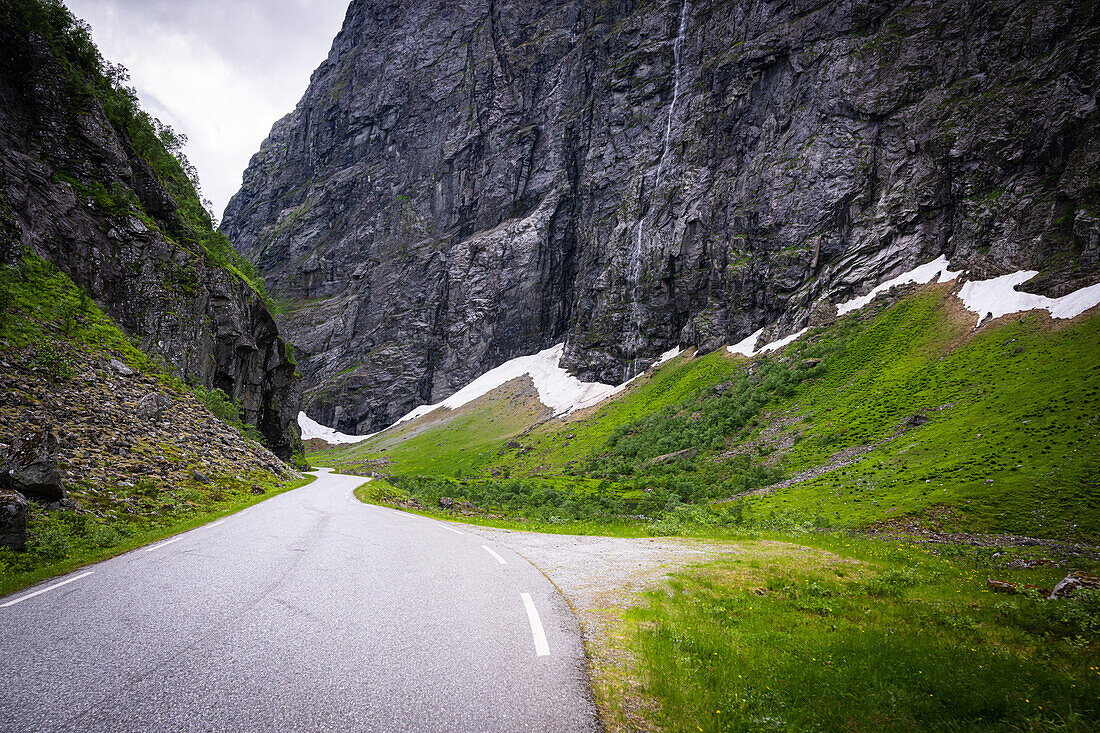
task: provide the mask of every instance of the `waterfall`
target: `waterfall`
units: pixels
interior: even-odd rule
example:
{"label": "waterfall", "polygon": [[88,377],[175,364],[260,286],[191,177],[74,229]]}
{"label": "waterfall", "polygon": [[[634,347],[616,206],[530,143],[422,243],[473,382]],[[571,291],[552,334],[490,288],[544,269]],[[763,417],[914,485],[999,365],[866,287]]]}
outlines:
{"label": "waterfall", "polygon": [[[641,285],[643,246],[643,234],[649,207],[642,208],[643,190],[639,190],[639,219],[636,225],[630,251],[628,276],[632,285],[629,323],[633,328],[632,333],[628,333],[624,341],[624,350],[633,355],[625,374],[626,378],[631,378],[636,374],[637,351],[641,341],[641,305],[639,299]],[[681,7],[677,34],[673,41],[674,68],[673,73],[673,94],[668,110],[661,152],[658,162],[654,186],[651,190],[651,203],[653,193],[659,190],[662,182],[663,169],[668,150],[673,120],[680,92],[682,48],[688,25],[690,10],[690,0],[683,0]]]}

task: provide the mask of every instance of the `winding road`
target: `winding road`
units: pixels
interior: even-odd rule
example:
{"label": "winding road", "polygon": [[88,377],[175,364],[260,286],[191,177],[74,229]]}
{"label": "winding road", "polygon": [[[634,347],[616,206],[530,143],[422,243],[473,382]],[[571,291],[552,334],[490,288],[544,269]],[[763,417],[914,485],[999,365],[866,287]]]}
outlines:
{"label": "winding road", "polygon": [[0,599],[0,730],[5,731],[527,731],[597,731],[599,727],[589,690],[579,626],[566,601],[540,571],[511,550],[450,524],[359,502],[351,493],[364,479],[321,472],[313,484],[277,496],[224,519]]}

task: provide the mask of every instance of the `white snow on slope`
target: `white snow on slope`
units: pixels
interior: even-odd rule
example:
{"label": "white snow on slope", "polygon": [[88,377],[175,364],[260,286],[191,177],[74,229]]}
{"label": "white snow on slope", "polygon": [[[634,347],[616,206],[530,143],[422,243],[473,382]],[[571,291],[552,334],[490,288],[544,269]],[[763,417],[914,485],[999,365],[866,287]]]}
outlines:
{"label": "white snow on slope", "polygon": [[596,382],[582,382],[558,365],[564,350],[564,344],[559,344],[533,355],[515,358],[487,372],[442,402],[418,407],[397,421],[397,424],[420,417],[442,407],[456,409],[480,397],[510,380],[526,375],[531,376],[541,402],[558,414],[571,412],[597,403],[622,390],[626,385],[614,386]]}
{"label": "white snow on slope", "polygon": [[759,354],[777,350],[791,343],[799,338],[809,330],[808,326],[795,333],[766,345],[762,347],[757,351],[755,353]]}
{"label": "white snow on slope", "polygon": [[[556,415],[566,414],[597,404],[622,391],[642,374],[616,386],[595,382],[583,382],[558,365],[565,348],[563,343],[533,355],[513,359],[487,372],[442,402],[418,407],[406,414],[389,427],[410,421],[444,407],[454,410],[482,396],[511,380],[526,375],[531,376],[541,402],[552,409]],[[320,438],[335,444],[360,442],[380,433],[362,436],[349,436],[317,423],[301,411],[299,418],[303,439]],[[654,368],[680,355],[681,351],[678,346],[663,353],[650,368]]]}
{"label": "white snow on slope", "polygon": [[757,341],[764,330],[763,327],[736,344],[726,348],[730,353],[743,355],[747,357],[753,356],[755,352],[754,348]]}
{"label": "white snow on slope", "polygon": [[734,354],[740,354],[749,357],[777,350],[791,343],[799,338],[807,332],[809,328],[804,328],[797,332],[765,345],[758,349],[754,349],[755,344],[764,329],[762,328],[747,337],[737,344],[731,346],[727,346],[727,351]]}
{"label": "white snow on slope", "polygon": [[666,363],[682,353],[680,347],[676,346],[660,355],[658,359],[650,366],[650,370]]}
{"label": "white snow on slope", "polygon": [[1036,309],[1045,309],[1055,318],[1066,319],[1075,317],[1100,303],[1100,283],[1076,291],[1059,298],[1054,298],[1016,291],[1015,287],[1038,275],[1036,271],[1025,270],[982,281],[968,281],[962,287],[957,295],[967,309],[978,314],[978,325],[988,316],[995,319],[1005,315]]}
{"label": "white snow on slope", "polygon": [[962,271],[954,272],[948,271],[949,263],[946,257],[942,255],[936,259],[880,284],[867,294],[842,303],[837,306],[838,314],[841,315],[863,307],[870,303],[879,294],[885,292],[895,286],[909,283],[926,284],[939,277],[938,282],[947,282],[956,278]]}
{"label": "white snow on slope", "polygon": [[341,433],[330,427],[325,426],[309,418],[305,411],[300,411],[298,417],[298,421],[301,431],[303,440],[319,438],[333,444],[344,444],[361,442],[370,438],[375,434],[354,436]]}

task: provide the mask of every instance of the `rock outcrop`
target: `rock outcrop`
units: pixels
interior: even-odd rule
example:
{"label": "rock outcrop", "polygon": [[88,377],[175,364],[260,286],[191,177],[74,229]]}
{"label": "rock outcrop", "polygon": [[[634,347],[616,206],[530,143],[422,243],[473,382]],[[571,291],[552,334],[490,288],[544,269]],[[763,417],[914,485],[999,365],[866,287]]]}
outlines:
{"label": "rock outcrop", "polygon": [[21,550],[25,547],[27,539],[27,522],[29,503],[25,496],[14,490],[0,488],[0,547],[8,547],[15,550]]}
{"label": "rock outcrop", "polygon": [[200,207],[194,187],[157,138],[172,139],[137,108],[120,109],[134,100],[108,90],[125,82],[116,69],[102,63],[83,30],[63,16],[61,5],[48,12],[43,4],[29,1],[0,3],[0,263],[12,263],[26,249],[52,262],[73,279],[148,352],[158,354],[184,377],[210,388],[220,388],[241,406],[245,420],[257,426],[273,451],[285,459],[301,448],[296,421],[300,398],[294,366],[263,298],[227,262],[218,262],[209,247],[219,236]]}
{"label": "rock outcrop", "polygon": [[0,464],[0,488],[12,490],[50,502],[65,499],[58,462],[60,448],[58,436],[51,430],[40,429],[18,436]]}
{"label": "rock outcrop", "polygon": [[347,434],[380,428],[419,404],[439,401],[478,375],[512,357],[567,341],[565,364],[583,378],[617,383],[674,345],[714,349],[772,323],[787,333],[877,283],[940,255],[979,278],[1027,268],[1043,272],[1028,288],[1054,296],[1093,282],[1100,267],[1100,6],[1090,2],[929,0],[673,0],[649,3],[488,0],[353,0],[341,32],[296,109],[273,127],[227,210],[223,228],[288,306],[280,322],[301,358],[309,414]]}

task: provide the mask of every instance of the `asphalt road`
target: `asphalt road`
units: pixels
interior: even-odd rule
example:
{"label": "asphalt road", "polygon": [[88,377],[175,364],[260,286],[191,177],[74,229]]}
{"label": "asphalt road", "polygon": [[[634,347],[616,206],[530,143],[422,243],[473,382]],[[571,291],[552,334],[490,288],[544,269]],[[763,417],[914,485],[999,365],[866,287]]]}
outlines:
{"label": "asphalt road", "polygon": [[537,569],[511,551],[453,525],[359,502],[351,492],[363,479],[323,473],[313,484],[272,498],[221,521],[0,599],[0,731],[185,731],[591,731],[599,729],[589,691],[578,623],[564,599]]}

